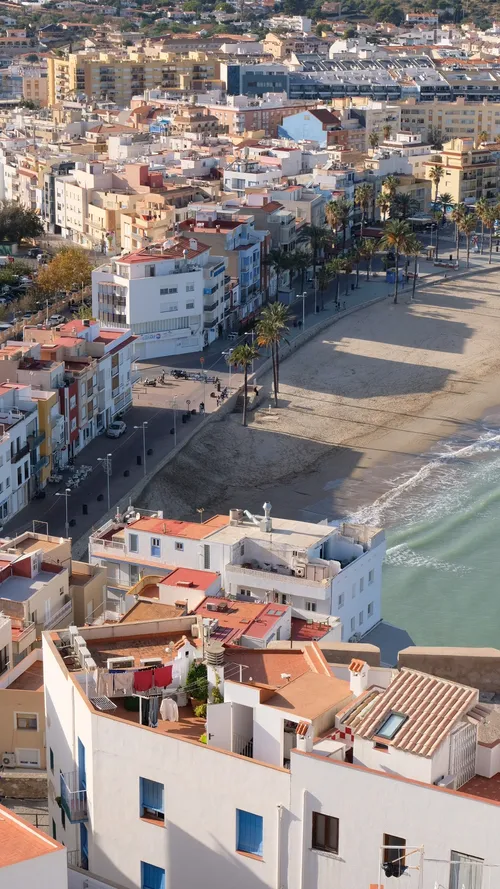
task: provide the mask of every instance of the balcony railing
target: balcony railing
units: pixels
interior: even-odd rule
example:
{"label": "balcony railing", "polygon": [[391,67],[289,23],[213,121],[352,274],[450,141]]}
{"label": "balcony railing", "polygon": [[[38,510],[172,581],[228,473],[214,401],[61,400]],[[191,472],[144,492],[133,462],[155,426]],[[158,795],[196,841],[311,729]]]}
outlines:
{"label": "balcony railing", "polygon": [[71,614],[72,610],[72,601],[70,598],[64,605],[55,612],[48,617],[44,622],[44,629],[48,630],[53,628],[67,618]]}
{"label": "balcony railing", "polygon": [[[26,644],[30,644],[32,640],[33,642],[36,635],[36,625],[33,621],[24,627],[19,634],[13,637],[13,644],[18,645],[21,643],[26,642]],[[33,636],[33,640],[27,639],[32,635]]]}
{"label": "balcony railing", "polygon": [[46,454],[38,460],[32,464],[31,468],[33,474],[37,474],[44,468],[48,466],[49,462],[49,458]]}
{"label": "balcony railing", "polygon": [[25,456],[29,453],[29,444],[27,443],[21,447],[16,453],[11,456],[11,462],[14,464],[18,462]]}
{"label": "balcony railing", "polygon": [[34,449],[41,445],[45,440],[46,436],[45,431],[41,431],[35,435],[28,436],[28,442],[30,449]]}
{"label": "balcony railing", "polygon": [[78,772],[75,771],[61,775],[61,805],[71,823],[76,823],[88,821],[87,794],[86,789],[80,789]]}

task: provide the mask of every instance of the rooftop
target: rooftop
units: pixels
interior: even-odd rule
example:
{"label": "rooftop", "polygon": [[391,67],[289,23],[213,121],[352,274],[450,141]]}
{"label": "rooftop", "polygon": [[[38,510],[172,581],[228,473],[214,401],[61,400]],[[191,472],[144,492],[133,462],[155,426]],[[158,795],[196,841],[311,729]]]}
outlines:
{"label": "rooftop", "polygon": [[249,636],[263,639],[288,610],[288,606],[258,603],[214,597],[206,597],[193,612],[203,617],[217,619],[218,627],[210,633],[211,639],[226,643],[234,642],[242,636]]}
{"label": "rooftop", "polygon": [[233,544],[245,537],[261,540],[266,539],[275,546],[282,544],[293,545],[299,548],[309,548],[330,536],[335,529],[330,526],[272,517],[272,532],[261,531],[260,522],[256,524],[245,516],[242,521],[230,526],[228,519],[225,526],[221,528],[213,535],[213,540],[220,543]]}
{"label": "rooftop", "polygon": [[250,649],[239,646],[229,646],[225,652],[225,661],[227,665],[225,672],[225,677],[234,681],[252,682],[270,685],[278,688],[291,681],[281,677],[287,675],[294,679],[311,670],[312,666],[305,652],[299,649],[289,650]]}
{"label": "rooftop", "polygon": [[340,709],[349,699],[352,695],[349,682],[326,675],[308,672],[281,687],[280,691],[266,700],[265,705],[278,709],[293,713],[302,717],[314,720],[326,712],[336,708]]}
{"label": "rooftop", "polygon": [[44,678],[43,673],[43,664],[42,660],[36,660],[20,675],[8,687],[10,690],[43,691]]}
{"label": "rooftop", "polygon": [[7,867],[44,855],[51,852],[62,851],[65,847],[49,837],[0,804],[0,868]]}
{"label": "rooftop", "polygon": [[[11,575],[1,584],[0,589],[1,597],[13,601],[22,602],[30,598],[55,577],[54,573],[50,573],[42,570],[33,578],[17,575]],[[0,568],[4,563],[0,562]]]}
{"label": "rooftop", "polygon": [[185,610],[183,607],[174,605],[161,603],[153,599],[147,602],[139,601],[122,617],[119,623],[131,623],[141,621],[146,621],[173,618],[183,615]]}
{"label": "rooftop", "polygon": [[292,617],[292,632],[291,637],[294,642],[309,642],[318,641],[328,634],[331,630],[331,626],[328,621],[310,620],[302,620],[298,617]]}
{"label": "rooftop", "polygon": [[19,554],[25,554],[40,550],[47,553],[64,543],[64,538],[52,537],[45,535],[38,535],[27,533],[17,538],[0,541],[0,550],[5,549],[10,551],[14,550]]}
{"label": "rooftop", "polygon": [[221,515],[217,515],[212,518],[202,523],[187,522],[174,520],[166,520],[155,518],[144,517],[128,524],[129,529],[149,532],[172,537],[181,537],[194,540],[203,539],[228,524],[230,519],[226,516]]}
{"label": "rooftop", "polygon": [[[152,260],[193,259],[211,248],[207,245],[202,243],[196,239],[182,238],[168,240],[160,244],[139,250],[124,256],[119,257],[116,261],[120,264],[140,263],[151,262]],[[194,240],[196,243],[196,247],[190,245]]]}
{"label": "rooftop", "polygon": [[[147,658],[160,657],[168,664],[172,659],[170,654],[167,650],[168,646],[180,642],[186,634],[181,631],[170,631],[155,634],[152,632],[148,635],[140,635],[133,637],[107,637],[86,640],[87,646],[98,667],[106,667],[108,658],[126,656],[134,657],[134,666],[141,667],[141,660]],[[188,639],[196,645],[199,640]],[[110,627],[103,627],[103,631],[109,631]]]}
{"label": "rooftop", "polygon": [[186,587],[204,592],[218,579],[219,575],[215,572],[205,571],[188,568],[178,568],[161,581],[162,584],[169,586],[179,586],[182,592],[182,587]]}

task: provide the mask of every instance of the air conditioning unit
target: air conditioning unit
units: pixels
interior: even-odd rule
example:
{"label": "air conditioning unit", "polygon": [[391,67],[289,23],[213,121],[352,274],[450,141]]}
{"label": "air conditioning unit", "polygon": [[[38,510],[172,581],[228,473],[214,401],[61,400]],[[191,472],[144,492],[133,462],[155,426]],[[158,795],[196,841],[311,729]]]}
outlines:
{"label": "air conditioning unit", "polygon": [[97,669],[97,666],[95,660],[91,657],[85,657],[84,664],[85,669],[89,672],[91,672]]}
{"label": "air conditioning unit", "polygon": [[70,644],[74,646],[74,640],[77,635],[78,637],[78,628],[74,625],[70,625],[68,629],[68,631],[70,639]]}
{"label": "air conditioning unit", "polygon": [[134,657],[130,656],[119,656],[121,657],[108,658],[106,664],[107,670],[129,668],[135,666],[135,661]]}
{"label": "air conditioning unit", "polygon": [[86,659],[90,659],[91,655],[89,650],[85,645],[79,648],[79,655],[78,653],[80,665],[83,669]]}
{"label": "air conditioning unit", "polygon": [[5,767],[10,767],[12,768],[16,766],[16,757],[14,752],[3,752],[2,755],[2,765]]}
{"label": "air conditioning unit", "polygon": [[153,657],[140,660],[140,665],[144,667],[159,667],[163,666],[163,661],[161,657]]}
{"label": "air conditioning unit", "polygon": [[306,567],[302,565],[300,565],[295,567],[294,571],[295,577],[305,578],[306,574]]}
{"label": "air conditioning unit", "polygon": [[78,655],[80,647],[85,647],[86,643],[85,639],[80,635],[79,636],[78,634],[74,636],[73,641],[74,650],[76,655]]}

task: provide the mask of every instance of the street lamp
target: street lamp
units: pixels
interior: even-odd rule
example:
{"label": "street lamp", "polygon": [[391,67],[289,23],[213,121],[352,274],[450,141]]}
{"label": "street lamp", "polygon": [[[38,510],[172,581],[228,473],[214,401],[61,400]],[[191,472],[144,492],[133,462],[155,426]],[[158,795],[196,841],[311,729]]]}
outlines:
{"label": "street lamp", "polygon": [[302,295],[303,306],[302,315],[302,324],[303,330],[305,327],[305,301],[307,297],[307,292],[303,292]]}
{"label": "street lamp", "polygon": [[71,494],[71,488],[66,488],[64,492],[56,492],[56,496],[61,496],[65,498],[65,532],[66,538],[69,538],[69,530],[68,507],[68,498]]}
{"label": "street lamp", "polygon": [[177,396],[174,396],[172,402],[172,406],[174,414],[174,447],[176,447],[177,443],[176,419],[176,406]]}
{"label": "street lamp", "polygon": [[112,472],[112,454],[107,454],[105,458],[97,458],[98,462],[102,464],[103,469],[107,476],[107,507],[109,512],[111,507],[110,494],[110,479]]}
{"label": "street lamp", "polygon": [[225,357],[226,361],[226,362],[229,366],[229,384],[228,388],[230,393],[232,391],[231,386],[231,376],[232,366],[230,360],[231,355],[232,355],[233,350],[232,348],[222,353],[223,357]]}
{"label": "street lamp", "polygon": [[147,421],[143,421],[141,426],[133,426],[134,430],[138,430],[142,428],[143,436],[143,458],[144,472],[144,476],[146,476],[146,429],[148,425]]}

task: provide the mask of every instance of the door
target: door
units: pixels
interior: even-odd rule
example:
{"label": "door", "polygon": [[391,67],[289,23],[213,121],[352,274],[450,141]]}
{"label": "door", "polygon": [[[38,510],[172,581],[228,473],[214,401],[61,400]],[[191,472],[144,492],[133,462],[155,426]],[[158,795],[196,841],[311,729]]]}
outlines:
{"label": "door", "polygon": [[16,748],[15,752],[17,764],[19,767],[30,768],[40,768],[40,751],[35,748]]}
{"label": "door", "polygon": [[207,745],[230,751],[232,750],[231,723],[232,725],[231,712],[231,705],[228,703],[212,704],[207,709]]}
{"label": "door", "polygon": [[91,599],[87,602],[86,611],[86,616],[87,622],[91,619],[93,612],[94,608],[92,599]]}
{"label": "door", "polygon": [[136,565],[130,565],[130,585],[133,586],[138,583],[138,582],[140,578],[139,571],[139,567]]}
{"label": "door", "polygon": [[84,823],[80,823],[80,849],[81,855],[80,862],[80,867],[85,870],[88,870],[88,833],[86,825]]}
{"label": "door", "polygon": [[79,738],[78,741],[78,772],[79,790],[86,790],[86,773],[85,752],[85,748],[83,744]]}

